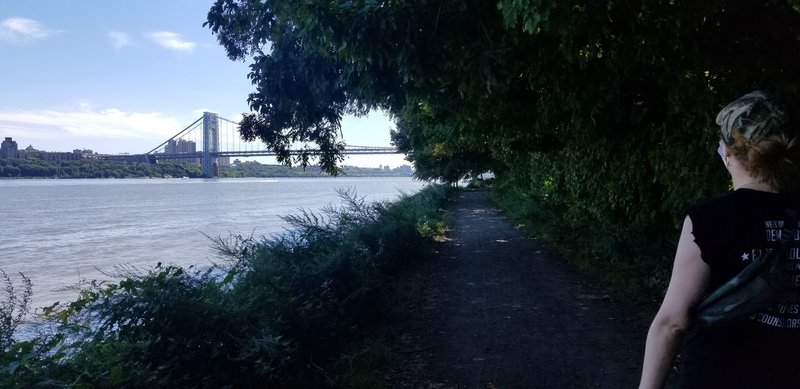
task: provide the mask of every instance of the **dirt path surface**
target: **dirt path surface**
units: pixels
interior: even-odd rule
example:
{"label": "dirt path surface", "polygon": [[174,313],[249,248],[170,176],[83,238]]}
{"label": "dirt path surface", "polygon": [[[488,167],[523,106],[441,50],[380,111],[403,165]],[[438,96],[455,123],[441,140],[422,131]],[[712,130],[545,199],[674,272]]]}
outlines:
{"label": "dirt path surface", "polygon": [[400,388],[632,388],[637,385],[646,328],[642,328],[640,313],[611,301],[606,294],[593,288],[556,259],[549,256],[541,244],[514,228],[513,223],[495,208],[484,191],[461,192],[453,210],[453,229],[439,251],[440,259],[425,269],[422,281],[426,288],[424,302],[412,313],[396,351],[404,360],[387,373],[388,387]]}

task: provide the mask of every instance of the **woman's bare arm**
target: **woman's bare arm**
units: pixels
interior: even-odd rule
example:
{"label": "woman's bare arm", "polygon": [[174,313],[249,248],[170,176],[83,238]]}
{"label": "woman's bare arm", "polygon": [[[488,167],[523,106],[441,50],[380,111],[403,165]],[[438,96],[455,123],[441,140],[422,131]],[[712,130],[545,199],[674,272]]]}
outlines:
{"label": "woman's bare arm", "polygon": [[710,272],[710,268],[701,258],[700,250],[693,238],[691,218],[686,217],[676,252],[671,279],[667,292],[660,308],[650,327],[647,338],[640,389],[661,388],[665,381],[673,360],[677,352],[686,330],[691,323],[690,311],[700,300],[706,288]]}

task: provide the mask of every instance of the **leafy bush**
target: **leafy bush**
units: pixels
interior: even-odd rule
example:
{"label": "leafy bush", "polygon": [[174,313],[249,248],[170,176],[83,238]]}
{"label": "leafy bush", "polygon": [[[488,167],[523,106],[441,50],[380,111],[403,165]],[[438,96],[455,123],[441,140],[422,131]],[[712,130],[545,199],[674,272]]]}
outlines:
{"label": "leafy bush", "polygon": [[[26,368],[0,370],[0,382],[22,387],[30,385],[88,387],[264,387],[317,387],[337,384],[342,353],[363,331],[379,321],[384,310],[383,291],[388,280],[428,254],[432,236],[442,229],[436,215],[448,189],[441,187],[429,187],[412,196],[404,196],[395,203],[367,203],[350,192],[341,193],[345,205],[327,207],[320,214],[304,211],[284,219],[292,226],[286,233],[268,238],[234,236],[215,240],[215,246],[226,262],[206,270],[159,265],[148,271],[125,269],[125,278],[116,284],[94,282],[86,286],[77,301],[47,310],[47,317],[60,320],[55,334],[37,338],[12,351],[15,358],[36,349]],[[419,225],[436,226],[420,230]]]}
{"label": "leafy bush", "polygon": [[520,190],[518,183],[501,182],[492,193],[493,199],[515,219],[524,228],[528,229],[576,268],[609,286],[618,294],[634,301],[647,302],[661,296],[670,272],[672,255],[678,232],[671,233],[655,234],[634,226],[604,223],[598,221],[588,222],[563,217],[567,211],[537,197]]}
{"label": "leafy bush", "polygon": [[478,176],[479,177],[471,177],[467,185],[467,188],[474,189],[487,188],[492,186],[496,178],[493,177],[485,179]]}

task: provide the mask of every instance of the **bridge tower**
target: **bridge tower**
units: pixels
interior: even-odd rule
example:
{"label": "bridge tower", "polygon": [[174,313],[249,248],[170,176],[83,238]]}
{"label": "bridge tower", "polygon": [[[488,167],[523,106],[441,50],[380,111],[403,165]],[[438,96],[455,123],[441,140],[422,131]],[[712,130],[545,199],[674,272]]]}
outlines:
{"label": "bridge tower", "polygon": [[207,178],[212,178],[218,175],[218,165],[217,154],[219,150],[219,123],[217,113],[205,112],[203,114],[203,145],[202,164],[203,176]]}

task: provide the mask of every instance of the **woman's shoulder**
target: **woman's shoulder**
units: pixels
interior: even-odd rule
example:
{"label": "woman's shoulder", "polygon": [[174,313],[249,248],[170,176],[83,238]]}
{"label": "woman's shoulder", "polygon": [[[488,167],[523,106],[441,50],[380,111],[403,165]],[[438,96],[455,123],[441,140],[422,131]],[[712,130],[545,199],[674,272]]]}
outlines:
{"label": "woman's shoulder", "polygon": [[739,196],[735,193],[738,191],[731,191],[722,195],[698,201],[690,206],[687,213],[690,217],[694,215],[704,215],[712,213],[727,212],[740,201]]}
{"label": "woman's shoulder", "polygon": [[728,215],[758,214],[762,212],[766,212],[770,213],[774,210],[781,210],[781,214],[786,209],[800,209],[800,197],[791,195],[746,189],[740,189],[728,192],[720,196],[700,201],[690,206],[687,213],[690,217],[694,216],[699,217],[711,216],[724,217]]}

